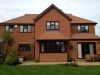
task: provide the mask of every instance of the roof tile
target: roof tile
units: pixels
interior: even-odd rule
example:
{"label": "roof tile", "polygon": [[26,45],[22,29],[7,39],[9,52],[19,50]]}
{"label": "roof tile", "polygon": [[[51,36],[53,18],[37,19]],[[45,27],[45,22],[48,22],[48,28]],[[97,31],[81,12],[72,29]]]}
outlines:
{"label": "roof tile", "polygon": [[[34,23],[33,19],[39,15],[40,14],[25,14],[25,15],[18,17],[7,21],[1,22],[4,23],[19,23],[17,24],[24,23]],[[72,23],[97,23],[83,18],[82,18],[69,14],[66,15],[69,16],[71,18],[72,18],[71,24]]]}

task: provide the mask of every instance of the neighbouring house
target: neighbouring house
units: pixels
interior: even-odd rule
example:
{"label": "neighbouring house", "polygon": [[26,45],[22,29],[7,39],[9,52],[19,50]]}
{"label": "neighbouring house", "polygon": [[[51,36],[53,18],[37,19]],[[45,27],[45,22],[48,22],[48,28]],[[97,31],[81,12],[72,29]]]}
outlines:
{"label": "neighbouring house", "polygon": [[1,33],[5,31],[5,30],[11,32],[11,36],[12,34],[16,42],[13,45],[14,49],[15,47],[17,51],[17,53],[19,56],[23,56],[25,59],[30,60],[30,59],[35,60],[42,62],[66,62],[70,55],[70,58],[74,58],[75,60],[80,59],[85,59],[85,56],[88,54],[100,54],[100,37],[96,35],[95,34],[95,27],[97,23],[80,17],[69,14],[64,13],[61,9],[58,8],[53,4],[50,6],[40,14],[26,14],[22,16],[3,22],[0,23],[0,31]]}

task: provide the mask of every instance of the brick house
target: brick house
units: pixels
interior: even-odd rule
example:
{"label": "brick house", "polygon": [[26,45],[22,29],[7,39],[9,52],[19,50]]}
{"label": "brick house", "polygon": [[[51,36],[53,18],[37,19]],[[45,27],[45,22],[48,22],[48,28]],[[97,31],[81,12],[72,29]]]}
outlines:
{"label": "brick house", "polygon": [[51,62],[55,61],[57,62],[62,61],[64,62],[68,60],[68,57],[70,53],[70,57],[76,59],[85,59],[85,55],[90,54],[100,54],[100,37],[96,35],[95,34],[95,26],[97,23],[86,19],[75,16],[71,14],[67,14],[65,13],[54,5],[53,4],[50,6],[40,14],[26,14],[24,15],[10,20],[0,23],[0,31],[1,33],[5,31],[5,30],[11,32],[11,34],[14,38],[15,42],[13,45],[14,48],[16,48],[17,53],[19,56],[23,56],[24,58],[29,60],[29,59],[41,61],[46,61]]}

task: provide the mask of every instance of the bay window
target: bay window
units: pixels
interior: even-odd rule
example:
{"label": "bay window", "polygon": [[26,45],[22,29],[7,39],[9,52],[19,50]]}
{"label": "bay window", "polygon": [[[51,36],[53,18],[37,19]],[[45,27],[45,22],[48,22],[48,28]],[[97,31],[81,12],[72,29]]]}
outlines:
{"label": "bay window", "polygon": [[40,52],[45,53],[57,53],[66,52],[65,43],[66,42],[60,41],[44,41],[46,42],[41,42],[40,45]]}

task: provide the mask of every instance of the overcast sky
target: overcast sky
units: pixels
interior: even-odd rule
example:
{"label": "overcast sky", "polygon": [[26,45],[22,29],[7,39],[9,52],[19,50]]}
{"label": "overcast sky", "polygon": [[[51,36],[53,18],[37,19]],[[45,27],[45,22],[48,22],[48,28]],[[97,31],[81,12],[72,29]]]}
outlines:
{"label": "overcast sky", "polygon": [[23,15],[27,13],[31,14],[34,13],[32,14],[36,13],[40,13],[49,6],[53,3],[54,4],[61,9],[63,9],[61,10],[67,13],[70,13],[74,15],[78,16],[94,21],[98,23],[96,26],[96,34],[99,35],[100,35],[100,0],[0,0],[0,22],[13,18]]}

